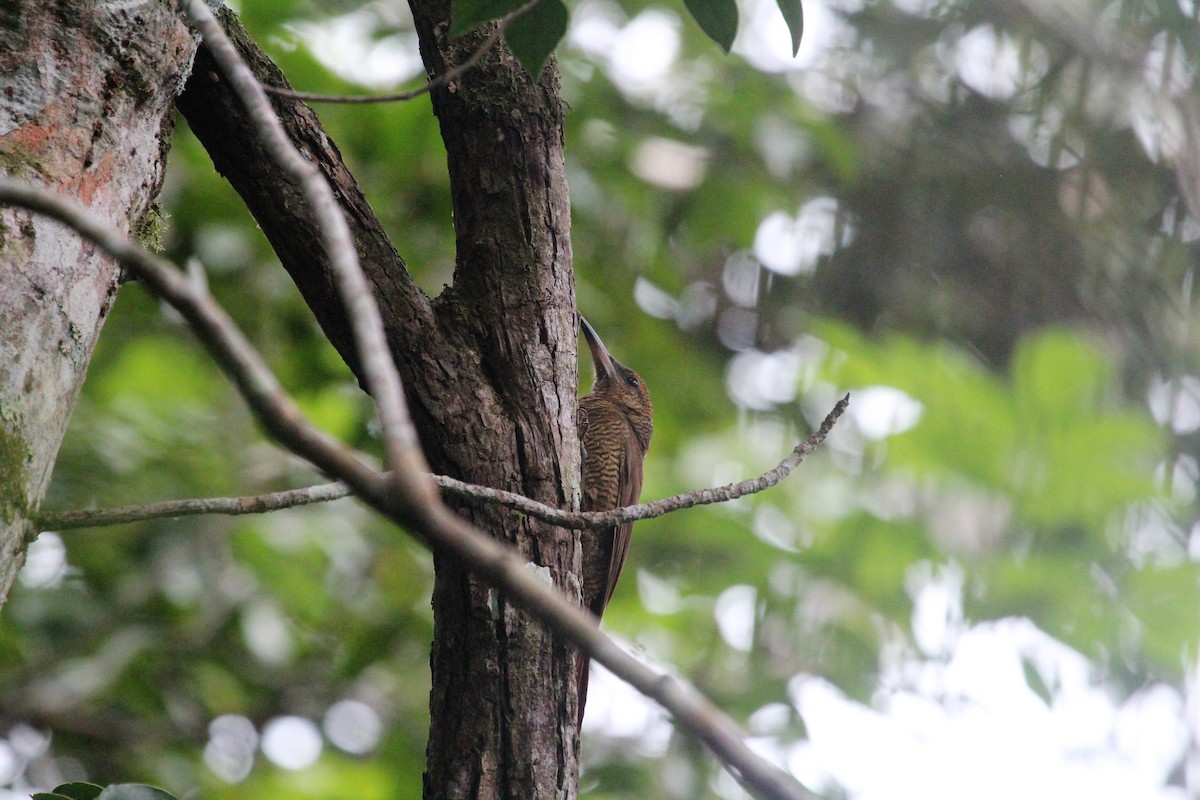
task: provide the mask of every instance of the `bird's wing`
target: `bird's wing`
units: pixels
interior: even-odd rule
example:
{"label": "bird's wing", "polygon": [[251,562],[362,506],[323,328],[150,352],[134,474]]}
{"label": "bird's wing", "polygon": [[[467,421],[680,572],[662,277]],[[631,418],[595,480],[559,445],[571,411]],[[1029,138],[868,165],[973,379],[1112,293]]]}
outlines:
{"label": "bird's wing", "polygon": [[[620,476],[618,496],[614,507],[623,507],[636,504],[639,500],[643,482],[643,454],[639,448],[636,436],[630,435],[625,437],[625,443],[620,459]],[[620,574],[629,551],[632,535],[633,522],[626,522],[614,527],[608,577],[604,602],[606,607],[614,591]]]}
{"label": "bird's wing", "polygon": [[625,432],[625,423],[611,407],[593,402],[593,395],[581,399],[578,413],[579,437],[581,445],[582,477],[581,511],[598,511],[612,509],[618,505],[618,487],[622,473],[621,434]]}

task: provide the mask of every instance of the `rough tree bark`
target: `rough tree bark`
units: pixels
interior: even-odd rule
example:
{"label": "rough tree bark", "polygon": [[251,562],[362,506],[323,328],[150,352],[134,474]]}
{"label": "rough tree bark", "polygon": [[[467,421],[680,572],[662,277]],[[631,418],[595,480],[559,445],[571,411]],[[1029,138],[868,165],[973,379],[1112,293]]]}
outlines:
{"label": "rough tree bark", "polygon": [[[576,352],[574,290],[562,148],[562,106],[552,65],[537,85],[504,48],[497,48],[467,75],[433,97],[449,156],[458,252],[454,285],[432,300],[414,285],[361,193],[311,111],[296,101],[276,98],[275,104],[293,139],[330,176],[353,228],[363,265],[378,294],[389,339],[433,470],[475,483],[512,490],[563,508],[578,505],[578,444],[575,436]],[[569,646],[468,573],[452,557],[435,552],[433,683],[425,794],[429,798],[574,798],[578,774],[575,687]],[[297,203],[298,189],[282,180],[246,126],[242,113],[202,48],[192,80],[178,104],[220,170],[241,194],[333,343],[355,369],[345,314],[332,292],[327,262],[315,245],[314,225]],[[579,555],[576,535],[496,508],[459,507],[473,521],[516,547],[569,595],[579,596]],[[449,5],[413,3],[424,58],[432,74],[463,61],[481,42],[480,36],[445,42]],[[223,19],[260,78],[268,84],[282,85],[283,78],[227,14]]]}
{"label": "rough tree bark", "polygon": [[[507,488],[574,509],[578,502],[578,444],[575,436],[576,368],[575,298],[569,235],[569,207],[563,159],[562,108],[555,65],[549,63],[536,84],[504,47],[496,48],[455,86],[434,91],[433,102],[448,154],[457,246],[455,281],[441,299],[453,325],[462,327],[479,353],[487,385],[497,398],[502,414],[492,432],[501,461],[457,465],[471,481]],[[427,760],[426,797],[534,798],[575,797],[577,779],[576,691],[571,651],[523,611],[500,598],[498,602],[453,559],[435,557],[432,725]],[[577,536],[491,509],[465,510],[482,526],[506,537],[574,596],[579,594],[580,557]],[[465,59],[480,39],[446,43],[450,3],[413,0],[411,4],[426,66],[435,75]],[[463,651],[482,650],[466,660]]]}
{"label": "rough tree bark", "polygon": [[[171,128],[171,108],[195,48],[195,40],[170,0],[112,3],[3,0],[0,11],[0,172],[77,198],[121,230],[149,236],[157,218],[152,204],[161,183]],[[40,505],[99,331],[115,297],[119,276],[116,265],[62,226],[19,209],[0,207],[0,600],[2,604],[23,559],[29,516]]]}

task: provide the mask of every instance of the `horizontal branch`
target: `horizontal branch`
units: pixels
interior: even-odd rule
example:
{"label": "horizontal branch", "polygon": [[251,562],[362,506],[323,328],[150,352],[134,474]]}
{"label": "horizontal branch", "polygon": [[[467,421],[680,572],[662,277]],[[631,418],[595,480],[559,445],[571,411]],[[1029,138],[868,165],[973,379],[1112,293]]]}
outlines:
{"label": "horizontal branch", "polygon": [[164,501],[102,509],[88,509],[59,512],[41,512],[35,515],[33,520],[40,530],[57,531],[117,525],[150,520],[202,515],[225,515],[232,516],[265,513],[340,499],[352,494],[348,485],[339,481],[300,488],[249,496],[200,498]]}
{"label": "horizontal branch", "polygon": [[[780,483],[822,443],[847,407],[850,399],[847,394],[835,406],[816,431],[796,447],[774,468],[758,477],[714,488],[691,491],[657,500],[601,512],[569,512],[549,506],[515,493],[467,483],[443,475],[432,475],[432,480],[448,494],[464,499],[488,502],[507,507],[553,525],[575,529],[600,529],[624,522],[659,517],[691,507],[725,502],[762,491]],[[234,516],[265,513],[344,498],[354,493],[344,482],[333,482],[295,489],[249,496],[190,499],[132,505],[107,509],[43,512],[34,518],[43,530],[63,530],[107,526],[163,518],[213,514]]]}

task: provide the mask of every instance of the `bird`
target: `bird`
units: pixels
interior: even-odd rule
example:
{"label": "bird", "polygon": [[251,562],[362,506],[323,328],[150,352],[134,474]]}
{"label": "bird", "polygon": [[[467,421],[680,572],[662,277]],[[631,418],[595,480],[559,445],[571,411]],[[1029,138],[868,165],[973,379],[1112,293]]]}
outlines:
{"label": "bird", "polygon": [[[581,511],[602,511],[637,504],[643,484],[643,465],[653,432],[652,403],[646,384],[637,373],[612,357],[599,336],[586,319],[580,316],[581,327],[590,351],[596,378],[590,393],[579,400],[578,419],[578,436],[581,446]],[[633,523],[626,522],[608,528],[585,530],[581,533],[583,604],[599,621],[612,596],[629,549]],[[576,664],[579,692],[578,723],[582,723],[587,691],[589,658],[581,655]]]}

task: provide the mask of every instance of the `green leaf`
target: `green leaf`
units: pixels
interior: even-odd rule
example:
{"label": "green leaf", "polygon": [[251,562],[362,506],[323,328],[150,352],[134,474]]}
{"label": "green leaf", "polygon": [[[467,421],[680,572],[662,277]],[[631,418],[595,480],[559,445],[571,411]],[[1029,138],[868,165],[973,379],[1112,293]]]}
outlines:
{"label": "green leaf", "polygon": [[71,798],[71,800],[92,800],[100,795],[103,791],[103,787],[99,785],[83,782],[71,782],[56,787],[53,791],[53,795]]}
{"label": "green leaf", "polygon": [[[471,31],[483,23],[500,18],[521,7],[523,0],[454,0],[452,4],[450,36],[455,37]],[[531,16],[532,11],[523,16]]]}
{"label": "green leaf", "polygon": [[71,798],[71,800],[90,800],[102,792],[105,788],[94,783],[85,783],[80,780],[54,787],[54,792],[34,795],[35,800],[41,800],[45,798]]}
{"label": "green leaf", "polygon": [[687,8],[704,32],[728,54],[738,29],[738,12],[735,0],[684,0]]}
{"label": "green leaf", "polygon": [[776,0],[778,6],[791,33],[793,57],[797,54],[801,43],[804,25],[802,4],[800,0]]}
{"label": "green leaf", "polygon": [[138,784],[115,784],[107,786],[96,800],[178,800],[174,796],[163,790],[150,786]]}
{"label": "green leaf", "polygon": [[74,800],[76,799],[54,792],[44,792],[42,793],[36,793],[31,796],[31,800]]}
{"label": "green leaf", "polygon": [[566,32],[568,21],[568,11],[560,0],[541,0],[537,5],[514,20],[505,32],[505,40],[522,65],[536,78],[550,55]]}

